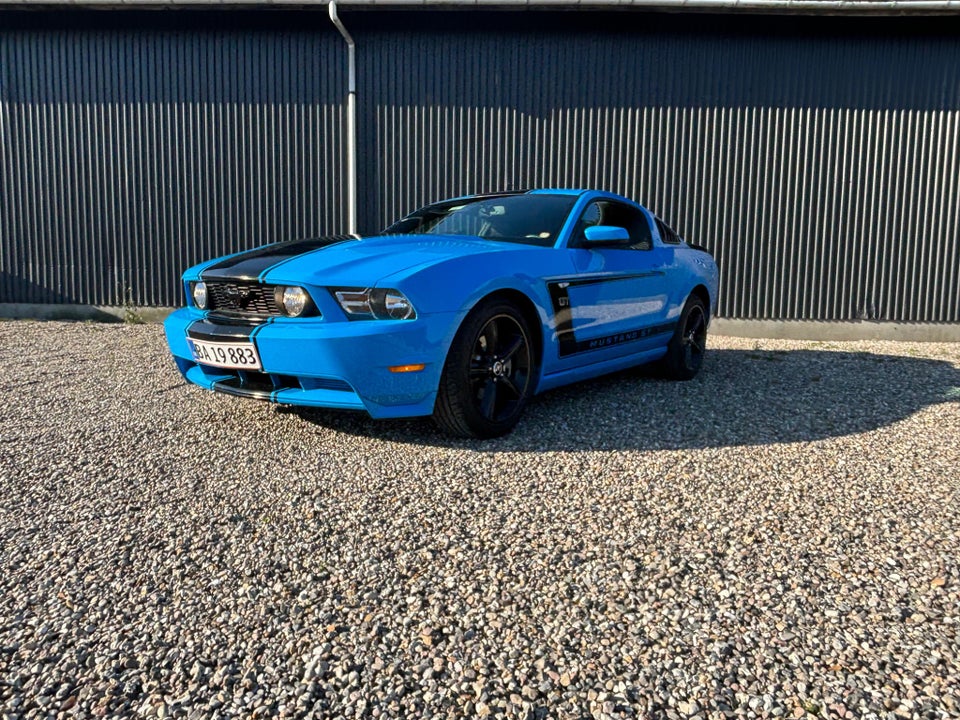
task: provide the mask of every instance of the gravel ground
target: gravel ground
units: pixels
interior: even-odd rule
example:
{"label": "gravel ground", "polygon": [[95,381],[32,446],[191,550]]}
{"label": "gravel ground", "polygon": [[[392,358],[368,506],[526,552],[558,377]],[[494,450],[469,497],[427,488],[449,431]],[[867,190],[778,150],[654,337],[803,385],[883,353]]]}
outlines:
{"label": "gravel ground", "polygon": [[169,360],[159,326],[0,322],[3,403],[0,445],[0,717],[343,717],[678,718],[772,717],[931,718],[960,716],[960,344],[762,342],[715,337],[704,371],[691,383],[668,383],[636,371],[541,396],[512,436],[485,443],[447,440],[426,421],[374,422],[360,415],[291,410],[185,386]]}

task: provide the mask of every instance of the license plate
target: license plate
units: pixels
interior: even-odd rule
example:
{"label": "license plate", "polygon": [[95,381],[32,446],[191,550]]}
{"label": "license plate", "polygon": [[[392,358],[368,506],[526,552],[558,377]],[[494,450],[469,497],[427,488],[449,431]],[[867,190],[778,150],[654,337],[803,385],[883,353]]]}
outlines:
{"label": "license plate", "polygon": [[225,343],[204,341],[188,338],[187,342],[195,360],[199,363],[212,366],[235,369],[256,370],[261,370],[260,358],[253,343]]}

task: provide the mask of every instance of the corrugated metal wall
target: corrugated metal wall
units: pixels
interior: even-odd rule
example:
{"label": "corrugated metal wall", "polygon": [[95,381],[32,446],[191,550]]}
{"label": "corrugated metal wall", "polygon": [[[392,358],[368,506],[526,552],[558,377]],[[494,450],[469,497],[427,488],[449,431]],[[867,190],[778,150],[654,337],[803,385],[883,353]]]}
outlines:
{"label": "corrugated metal wall", "polygon": [[[741,318],[960,322],[960,34],[957,20],[755,18],[585,13],[422,13],[342,12],[358,43],[361,230],[373,231],[424,202],[456,194],[509,187],[600,186],[631,196],[660,213],[684,235],[715,250],[723,272],[721,314]],[[322,13],[272,13],[265,28],[256,15],[220,14],[210,30],[176,27],[145,33],[151,18],[128,13],[121,28],[50,31],[41,28],[0,32],[0,301],[171,304],[179,302],[178,271],[204,256],[283,238],[344,229],[341,138],[346,53]]]}
{"label": "corrugated metal wall", "polygon": [[336,179],[342,163],[342,48],[336,31],[308,33],[221,31],[140,32],[134,29],[28,30],[0,32],[0,302],[174,305],[183,303],[178,277],[184,268],[211,256],[285,238],[338,231],[344,222],[344,196]]}
{"label": "corrugated metal wall", "polygon": [[607,28],[549,26],[533,33],[480,23],[461,31],[374,32],[364,37],[361,81],[367,146],[376,148],[375,164],[366,168],[367,198],[377,198],[376,214],[365,222],[371,229],[431,199],[482,189],[548,186],[603,187],[639,200],[671,222],[683,235],[714,250],[722,269],[720,313],[726,317],[837,320],[960,321],[960,212],[960,36],[901,30],[903,19],[871,24],[872,31],[828,18],[707,22],[663,16],[621,16]]}

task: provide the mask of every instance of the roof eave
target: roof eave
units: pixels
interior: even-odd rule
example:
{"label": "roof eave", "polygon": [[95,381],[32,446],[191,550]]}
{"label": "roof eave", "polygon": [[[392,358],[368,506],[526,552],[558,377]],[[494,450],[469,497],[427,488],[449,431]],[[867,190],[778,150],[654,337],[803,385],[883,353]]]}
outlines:
{"label": "roof eave", "polygon": [[[671,11],[821,14],[830,15],[919,15],[960,14],[960,0],[338,0],[338,5],[354,7],[412,9],[429,7],[434,8],[463,9],[480,8],[496,10],[539,9],[641,9]],[[26,0],[0,0],[0,7],[42,7],[61,6],[111,8],[146,8],[157,7],[180,8],[215,7],[312,7],[329,5],[327,0]]]}

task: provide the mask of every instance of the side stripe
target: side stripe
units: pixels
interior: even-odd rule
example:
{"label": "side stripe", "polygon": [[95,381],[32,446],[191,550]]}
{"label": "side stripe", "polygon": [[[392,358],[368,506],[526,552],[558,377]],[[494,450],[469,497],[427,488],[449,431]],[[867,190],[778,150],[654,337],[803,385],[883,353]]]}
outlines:
{"label": "side stripe", "polygon": [[660,334],[673,333],[677,325],[676,321],[645,327],[592,339],[575,341],[575,345],[571,353],[572,354],[595,350],[640,340]]}
{"label": "side stripe", "polygon": [[656,335],[673,332],[676,326],[676,320],[656,325],[636,328],[602,337],[579,341],[574,333],[572,308],[569,296],[569,288],[573,287],[632,279],[665,275],[661,270],[642,273],[610,275],[601,275],[589,277],[575,276],[568,279],[554,279],[547,283],[556,325],[560,358],[576,354],[641,340]]}

